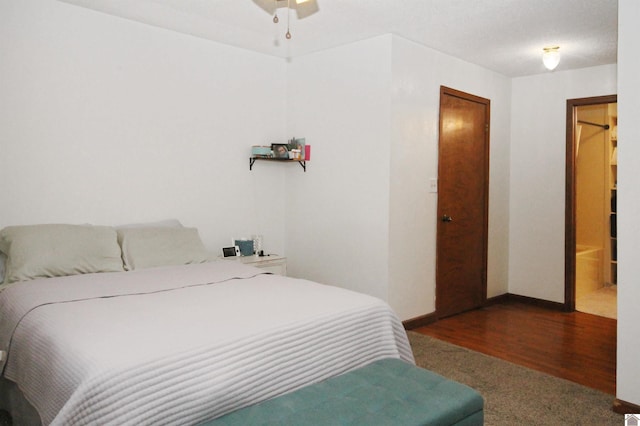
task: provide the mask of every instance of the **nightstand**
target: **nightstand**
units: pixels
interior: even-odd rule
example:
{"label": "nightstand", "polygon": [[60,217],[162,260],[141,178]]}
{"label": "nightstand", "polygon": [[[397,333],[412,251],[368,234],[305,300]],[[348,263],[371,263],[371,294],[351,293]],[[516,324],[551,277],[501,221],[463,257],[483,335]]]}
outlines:
{"label": "nightstand", "polygon": [[227,257],[221,259],[228,260],[233,260],[256,267],[261,268],[278,275],[286,276],[287,270],[286,257],[273,254],[270,255],[260,256],[255,255],[251,256]]}

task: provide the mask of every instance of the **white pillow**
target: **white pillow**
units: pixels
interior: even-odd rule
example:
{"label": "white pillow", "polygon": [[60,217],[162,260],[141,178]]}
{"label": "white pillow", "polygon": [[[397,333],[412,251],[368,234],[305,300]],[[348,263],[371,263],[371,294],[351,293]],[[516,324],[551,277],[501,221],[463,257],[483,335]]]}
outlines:
{"label": "white pillow", "polygon": [[121,247],[125,270],[132,270],[160,266],[209,262],[211,256],[206,250],[195,228],[155,227],[139,227],[135,228],[117,228],[118,242]]}
{"label": "white pillow", "polygon": [[90,273],[123,271],[120,248],[117,241],[117,234],[113,228],[104,226],[51,224],[15,226],[6,227],[0,232],[0,251],[6,254],[4,283],[9,283],[42,278]]}

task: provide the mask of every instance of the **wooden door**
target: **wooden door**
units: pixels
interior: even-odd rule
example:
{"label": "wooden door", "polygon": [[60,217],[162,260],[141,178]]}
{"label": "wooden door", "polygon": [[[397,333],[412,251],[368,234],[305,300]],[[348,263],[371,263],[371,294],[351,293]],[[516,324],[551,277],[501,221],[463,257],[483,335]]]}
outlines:
{"label": "wooden door", "polygon": [[438,209],[436,279],[436,313],[438,317],[444,317],[479,307],[486,301],[487,229],[488,225],[489,134],[490,100],[441,86],[440,101],[440,124],[438,180]]}

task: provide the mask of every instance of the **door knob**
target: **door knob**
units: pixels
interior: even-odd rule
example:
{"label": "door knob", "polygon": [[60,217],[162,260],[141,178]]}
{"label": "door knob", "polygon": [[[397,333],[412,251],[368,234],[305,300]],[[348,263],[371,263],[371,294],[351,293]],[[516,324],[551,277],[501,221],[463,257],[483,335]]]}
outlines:
{"label": "door knob", "polygon": [[453,218],[445,214],[442,218],[442,222],[452,222]]}

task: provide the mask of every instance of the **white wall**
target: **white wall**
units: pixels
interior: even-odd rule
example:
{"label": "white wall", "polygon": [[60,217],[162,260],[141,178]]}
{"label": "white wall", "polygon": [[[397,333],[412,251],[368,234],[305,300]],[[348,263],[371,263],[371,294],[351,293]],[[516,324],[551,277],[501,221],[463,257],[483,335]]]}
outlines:
{"label": "white wall", "polygon": [[618,210],[620,214],[618,221],[618,260],[618,334],[617,357],[617,398],[640,406],[640,368],[638,362],[640,351],[640,272],[640,219],[640,135],[640,126],[638,122],[640,115],[640,58],[638,54],[640,47],[640,29],[637,24],[640,20],[640,3],[635,0],[619,0],[618,85],[618,137],[619,141],[618,172]]}
{"label": "white wall", "polygon": [[512,80],[511,127],[511,156],[509,247],[509,293],[564,303],[565,180],[566,134],[566,101],[570,99],[614,94],[618,93],[615,64],[597,67],[516,78]]}
{"label": "white wall", "polygon": [[395,36],[387,35],[293,59],[288,68],[288,125],[291,136],[304,136],[313,149],[307,174],[295,166],[287,173],[287,250],[291,274],[371,294],[386,299],[404,320],[435,311],[435,236],[437,195],[428,193],[428,179],[437,175],[437,143],[440,85],[446,85],[492,99],[492,143],[489,297],[507,292],[507,227],[502,225],[508,222],[508,153],[510,85],[507,78]]}
{"label": "white wall", "polygon": [[370,294],[387,300],[388,278],[389,166],[391,55],[391,36],[387,35],[293,59],[287,69],[288,92],[287,113],[288,131],[291,136],[304,137],[311,146],[311,160],[306,173],[293,163],[287,171],[286,246],[290,274]]}
{"label": "white wall", "polygon": [[177,218],[186,225],[198,227],[207,247],[217,250],[235,236],[261,232],[265,238],[265,249],[282,252],[284,245],[283,194],[284,174],[281,169],[260,163],[249,173],[248,160],[251,145],[265,143],[284,134],[284,61],[118,18],[53,0],[0,1],[0,226],[47,222],[115,224]]}
{"label": "white wall", "polygon": [[508,228],[503,224],[508,223],[508,193],[510,82],[508,78],[396,36],[393,40],[393,58],[391,159],[389,267],[389,301],[403,319],[413,318],[435,311],[435,279],[437,208],[437,194],[429,192],[429,178],[437,178],[440,85],[442,85],[483,97],[491,100],[489,232],[487,291],[489,297],[506,293],[508,284]]}

